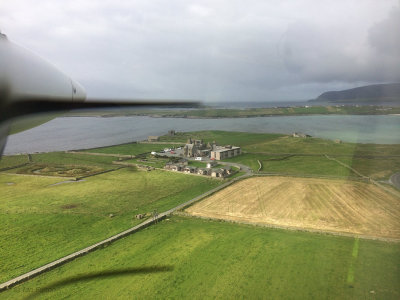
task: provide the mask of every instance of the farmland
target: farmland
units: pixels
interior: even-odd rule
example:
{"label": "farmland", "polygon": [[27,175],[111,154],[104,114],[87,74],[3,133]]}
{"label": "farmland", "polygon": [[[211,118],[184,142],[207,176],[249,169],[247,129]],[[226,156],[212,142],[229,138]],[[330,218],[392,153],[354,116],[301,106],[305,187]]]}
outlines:
{"label": "farmland", "polygon": [[398,262],[400,258],[399,244],[309,233],[288,231],[174,216],[169,219],[123,239],[103,249],[96,251],[2,293],[2,298],[9,299],[35,297],[50,299],[69,298],[74,299],[113,298],[167,298],[182,299],[217,298],[232,299],[243,298],[258,299],[267,297],[273,299],[398,299],[400,295]]}
{"label": "farmland", "polygon": [[335,180],[281,177],[254,177],[236,183],[190,207],[186,211],[193,215],[198,216],[217,218],[242,222],[259,223],[293,228],[352,233],[377,237],[400,238],[400,204],[397,197],[372,184]]}
{"label": "farmland", "polygon": [[159,151],[165,148],[172,148],[178,146],[175,144],[154,144],[148,143],[150,144],[144,143],[128,143],[124,144],[106,147],[96,148],[84,150],[84,152],[91,152],[109,154],[133,155],[136,155],[144,153],[149,153],[153,151]]}
{"label": "farmland", "polygon": [[[194,215],[249,223],[370,236],[400,239],[399,199],[376,186],[356,181],[362,179],[357,173],[333,160],[326,158],[325,153],[371,178],[385,180],[399,170],[400,145],[383,145],[340,143],[316,138],[301,139],[279,134],[256,134],[244,132],[202,131],[160,137],[162,144],[144,144],[132,143],[86,150],[87,154],[58,152],[7,156],[0,161],[0,191],[0,220],[3,230],[0,234],[0,254],[0,282],[4,281],[117,233],[141,222],[134,215],[155,211],[162,212],[224,183],[210,178],[157,170],[148,172],[113,164],[122,154],[124,162],[161,168],[168,159],[153,157],[147,152],[184,144],[189,137],[242,147],[244,154],[227,160],[250,166],[256,174],[261,162],[260,173],[272,173],[284,176],[255,177],[238,182],[189,207],[187,211]],[[399,244],[242,225],[173,215],[167,220],[74,261],[1,294],[7,298],[20,298],[34,294],[49,298],[147,297],[196,298],[196,294],[208,298],[261,298],[268,294],[272,298],[338,298],[345,299],[370,297],[399,299]],[[102,171],[110,172],[74,181],[70,179],[87,174],[96,174]],[[188,163],[201,168],[205,163],[192,161]],[[352,254],[356,246],[359,251],[356,260]],[[323,176],[335,179],[306,178]]]}
{"label": "farmland", "polygon": [[206,142],[216,141],[221,145],[229,144],[242,147],[243,155],[227,159],[225,161],[240,163],[248,166],[255,171],[259,170],[259,160],[262,165],[260,172],[290,175],[302,175],[342,177],[342,178],[359,177],[354,172],[332,160],[327,159],[325,154],[335,158],[353,168],[365,176],[380,180],[388,180],[393,173],[400,171],[400,145],[341,143],[321,138],[295,138],[287,135],[277,134],[268,134],[241,132],[211,131],[201,131],[197,132],[180,132],[173,136],[163,136],[159,139],[164,142],[179,142],[183,143],[189,138],[202,139]]}
{"label": "farmland", "polygon": [[0,276],[1,282],[96,242],[126,229],[141,222],[135,219],[135,215],[141,213],[150,213],[154,210],[164,211],[192,198],[218,185],[219,181],[207,178],[160,171],[145,172],[137,171],[133,168],[125,168],[116,171],[87,178],[83,181],[73,182],[57,177],[24,176],[5,173],[0,173],[0,221],[2,228],[0,235],[0,244],[7,247],[0,247],[0,259],[1,263]]}

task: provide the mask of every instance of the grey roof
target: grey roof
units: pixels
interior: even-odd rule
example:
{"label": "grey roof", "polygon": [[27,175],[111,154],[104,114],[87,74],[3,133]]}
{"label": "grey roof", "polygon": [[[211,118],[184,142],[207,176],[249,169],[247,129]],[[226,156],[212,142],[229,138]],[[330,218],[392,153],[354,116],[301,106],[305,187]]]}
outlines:
{"label": "grey roof", "polygon": [[233,148],[220,148],[212,151],[215,152],[223,152],[231,150],[240,149],[240,147],[234,146],[231,147]]}

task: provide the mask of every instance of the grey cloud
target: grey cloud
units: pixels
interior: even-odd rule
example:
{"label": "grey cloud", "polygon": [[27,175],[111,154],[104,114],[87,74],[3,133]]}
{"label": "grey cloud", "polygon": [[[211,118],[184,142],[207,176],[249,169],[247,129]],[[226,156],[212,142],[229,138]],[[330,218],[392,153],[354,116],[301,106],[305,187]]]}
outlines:
{"label": "grey cloud", "polygon": [[[145,0],[127,1],[123,0],[91,1],[71,0],[60,3],[48,0],[37,0],[34,5],[28,0],[16,0],[4,4],[0,13],[0,27],[14,40],[41,54],[82,83],[92,97],[175,98],[233,101],[246,100],[266,100],[311,98],[328,89],[352,87],[357,84],[391,81],[398,77],[399,68],[393,68],[398,62],[398,39],[393,42],[394,26],[398,26],[398,10],[393,9],[388,16],[393,1],[355,0],[330,2],[305,0],[294,1],[262,1],[250,0],[246,2],[218,0],[192,1],[171,0],[167,2],[160,0],[149,1]],[[383,32],[392,34],[383,37]]]}
{"label": "grey cloud", "polygon": [[369,35],[365,38],[362,33],[354,34],[349,34],[352,29],[337,23],[336,28],[322,28],[315,24],[304,21],[291,24],[286,32],[281,52],[288,71],[298,75],[302,81],[327,82],[343,81],[354,82],[393,82],[400,81],[400,10],[397,6],[390,13],[388,18],[372,26],[368,31]]}
{"label": "grey cloud", "polygon": [[394,7],[391,11],[386,19],[376,24],[370,28],[368,37],[369,43],[379,54],[397,57],[399,57],[400,49],[400,7]]}
{"label": "grey cloud", "polygon": [[392,9],[387,18],[376,24],[369,29],[368,42],[372,49],[370,58],[371,59],[373,71],[386,80],[396,82],[400,82],[400,6]]}

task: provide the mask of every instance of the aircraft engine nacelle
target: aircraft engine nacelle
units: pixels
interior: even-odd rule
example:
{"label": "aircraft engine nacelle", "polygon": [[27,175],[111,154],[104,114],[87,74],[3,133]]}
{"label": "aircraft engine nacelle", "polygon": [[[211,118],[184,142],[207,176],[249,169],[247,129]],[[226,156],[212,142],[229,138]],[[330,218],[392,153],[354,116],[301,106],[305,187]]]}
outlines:
{"label": "aircraft engine nacelle", "polygon": [[23,100],[50,99],[53,101],[69,101],[74,102],[86,100],[86,93],[83,87],[78,83],[70,78],[55,67],[43,59],[29,51],[10,42],[5,35],[0,33],[0,104],[5,102]]}

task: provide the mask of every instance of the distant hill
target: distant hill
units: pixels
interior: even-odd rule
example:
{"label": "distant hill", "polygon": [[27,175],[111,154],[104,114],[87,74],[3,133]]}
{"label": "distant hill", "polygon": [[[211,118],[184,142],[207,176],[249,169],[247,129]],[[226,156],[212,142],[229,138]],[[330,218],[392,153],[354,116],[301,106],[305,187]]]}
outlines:
{"label": "distant hill", "polygon": [[400,103],[400,83],[394,83],[392,84],[380,84],[364,86],[346,90],[338,91],[329,91],[323,93],[315,99],[309,102],[319,102],[342,103],[361,103],[376,104],[393,102]]}

